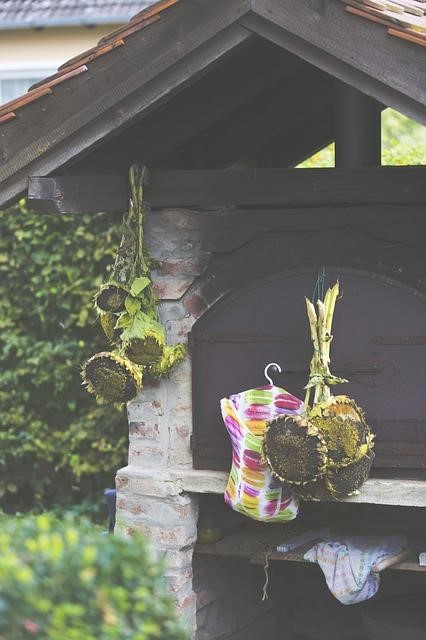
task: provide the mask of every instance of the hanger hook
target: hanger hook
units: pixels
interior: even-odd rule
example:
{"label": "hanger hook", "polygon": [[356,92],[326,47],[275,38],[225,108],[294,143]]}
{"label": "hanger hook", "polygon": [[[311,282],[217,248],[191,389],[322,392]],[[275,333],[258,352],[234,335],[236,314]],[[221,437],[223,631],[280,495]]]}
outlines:
{"label": "hanger hook", "polygon": [[267,380],[270,384],[272,387],[274,384],[272,380],[268,374],[268,371],[270,367],[275,366],[278,370],[279,373],[282,373],[282,369],[280,365],[276,363],[272,362],[267,365],[266,366],[264,370],[264,375]]}

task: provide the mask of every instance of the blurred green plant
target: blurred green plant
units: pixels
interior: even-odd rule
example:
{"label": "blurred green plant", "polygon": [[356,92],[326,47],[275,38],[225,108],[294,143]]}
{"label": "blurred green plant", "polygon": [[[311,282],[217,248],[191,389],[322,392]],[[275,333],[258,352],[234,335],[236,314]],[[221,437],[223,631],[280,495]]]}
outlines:
{"label": "blurred green plant", "polygon": [[[382,114],[382,165],[396,165],[401,166],[426,164],[426,127],[403,115],[391,109],[385,109]],[[329,145],[301,163],[297,168],[325,168],[334,166],[334,143]]]}
{"label": "blurred green plant", "polygon": [[95,349],[102,349],[107,343],[96,324],[96,315],[93,308],[93,296],[103,279],[107,267],[112,261],[119,238],[119,225],[106,215],[64,217],[35,215],[22,203],[0,214],[0,506],[7,512],[21,511],[83,504],[89,511],[91,501],[99,499],[102,488],[111,484],[116,470],[125,463],[127,444],[127,426],[123,410],[95,404],[81,386],[80,365]]}
{"label": "blurred green plant", "polygon": [[86,520],[79,523],[67,516],[63,522],[47,514],[36,517],[4,517],[0,519],[0,640],[99,640],[185,640],[189,637],[182,623],[178,622],[173,602],[165,591],[163,563],[156,561],[146,541],[137,534],[130,541],[118,536],[108,536],[98,533]]}

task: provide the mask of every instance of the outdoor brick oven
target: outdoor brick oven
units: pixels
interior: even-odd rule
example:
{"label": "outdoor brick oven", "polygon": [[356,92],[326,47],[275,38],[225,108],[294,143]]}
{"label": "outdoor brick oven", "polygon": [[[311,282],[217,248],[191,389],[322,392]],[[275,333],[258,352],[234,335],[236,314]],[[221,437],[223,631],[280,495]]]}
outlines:
{"label": "outdoor brick oven", "polygon": [[[263,569],[240,559],[194,555],[199,508],[217,513],[220,522],[238,524],[238,517],[227,511],[219,495],[213,502],[202,495],[223,492],[227,470],[230,464],[228,437],[220,419],[219,398],[263,382],[263,366],[273,360],[284,368],[283,385],[299,395],[305,379],[310,346],[303,310],[303,294],[311,295],[319,265],[325,265],[329,278],[340,277],[344,294],[336,320],[334,360],[340,373],[352,377],[351,393],[364,405],[378,434],[375,476],[398,478],[403,467],[419,478],[424,474],[426,442],[422,390],[415,383],[424,367],[424,322],[426,255],[421,243],[408,234],[404,224],[399,223],[395,205],[377,206],[372,223],[371,205],[354,217],[352,207],[329,207],[301,210],[296,217],[293,211],[266,210],[261,214],[233,208],[203,211],[173,209],[151,212],[147,220],[147,240],[152,257],[163,265],[153,276],[161,302],[160,310],[171,344],[189,338],[189,354],[185,362],[157,386],[148,386],[137,400],[129,404],[129,466],[118,472],[117,527],[130,535],[135,529],[148,535],[169,560],[168,580],[182,610],[195,627],[197,606],[199,639],[258,637],[269,629],[290,629],[281,618],[289,614],[291,595],[284,575],[292,580],[303,606],[310,607],[312,597],[327,618],[334,615],[337,621],[312,638],[363,638],[355,614],[342,613],[316,575],[286,568],[285,575],[272,568],[275,598],[262,604]],[[375,480],[370,480],[371,490],[357,500],[402,505],[405,498],[390,483],[374,488]],[[307,633],[310,626],[301,624],[302,610],[294,609],[295,629]],[[338,341],[351,325],[354,339]]]}
{"label": "outdoor brick oven", "polygon": [[[230,446],[219,413],[219,398],[263,383],[263,366],[275,360],[285,371],[276,381],[300,396],[311,354],[302,297],[311,295],[319,268],[325,267],[328,278],[340,277],[344,297],[336,313],[333,350],[336,372],[352,379],[348,389],[365,409],[378,436],[375,468],[360,494],[342,503],[306,504],[299,520],[309,527],[343,522],[355,531],[361,524],[384,531],[421,529],[421,507],[426,507],[425,305],[426,299],[425,167],[380,167],[380,113],[386,104],[426,125],[425,34],[392,21],[387,13],[353,0],[161,0],[100,41],[98,46],[63,64],[58,72],[0,110],[1,206],[5,208],[27,192],[33,209],[43,214],[122,213],[128,207],[128,167],[143,162],[150,169],[145,198],[152,208],[146,219],[147,248],[159,266],[153,276],[169,344],[188,341],[188,358],[158,384],[147,384],[138,398],[129,405],[129,465],[117,472],[117,530],[126,534],[141,530],[166,557],[168,583],[198,640],[256,640],[260,637],[289,640],[362,640],[359,608],[339,606],[328,593],[317,567],[270,559],[269,600],[261,602],[266,550],[274,535],[278,543],[285,529],[263,524],[246,531],[242,519],[224,505],[222,496],[230,463]],[[386,595],[419,592],[420,571],[389,572],[382,581]],[[291,169],[334,139],[336,143],[336,169]],[[197,544],[198,516],[215,516],[225,539],[213,546]]]}

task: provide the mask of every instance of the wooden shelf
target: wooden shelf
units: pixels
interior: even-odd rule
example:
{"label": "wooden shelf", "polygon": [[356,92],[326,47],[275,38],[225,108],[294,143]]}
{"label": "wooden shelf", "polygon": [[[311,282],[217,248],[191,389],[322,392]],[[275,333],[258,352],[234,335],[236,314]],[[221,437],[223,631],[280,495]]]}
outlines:
{"label": "wooden shelf", "polygon": [[[292,562],[301,562],[312,565],[303,558],[304,554],[313,546],[314,542],[307,543],[292,551],[284,553],[276,551],[276,547],[285,541],[285,535],[282,527],[278,528],[270,527],[265,531],[265,525],[250,524],[241,527],[235,532],[229,534],[214,544],[205,544],[197,543],[195,547],[195,553],[208,556],[240,558],[246,558],[250,563],[264,565],[267,557],[269,561]],[[387,570],[394,570],[426,572],[426,567],[419,565],[417,556],[413,555],[403,561],[391,566]]]}
{"label": "wooden shelf", "polygon": [[[422,479],[403,478],[399,477],[391,478],[373,478],[368,479],[361,488],[359,494],[346,498],[341,502],[364,504],[371,504],[395,506],[426,507],[426,480]],[[185,492],[204,493],[215,493],[219,494],[224,492],[228,476],[227,472],[203,470],[172,470],[171,472],[174,478],[180,485]]]}

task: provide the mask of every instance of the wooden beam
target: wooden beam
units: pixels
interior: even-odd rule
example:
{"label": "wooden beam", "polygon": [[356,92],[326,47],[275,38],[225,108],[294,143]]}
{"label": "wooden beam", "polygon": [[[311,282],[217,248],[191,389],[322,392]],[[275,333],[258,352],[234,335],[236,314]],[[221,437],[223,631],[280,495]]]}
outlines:
{"label": "wooden beam", "polygon": [[335,105],[335,166],[344,168],[381,166],[381,106],[378,102],[345,83],[339,82],[337,86]]}
{"label": "wooden beam", "polygon": [[[278,206],[364,204],[420,204],[426,202],[426,167],[382,167],[370,169],[271,169],[249,170],[220,170],[151,172],[145,198],[155,208],[174,206],[210,206],[221,205],[250,206]],[[96,176],[30,177],[28,192],[30,205],[36,212],[50,214],[75,214],[91,212],[121,212],[127,209],[128,203],[127,177],[123,175],[111,176]]]}

